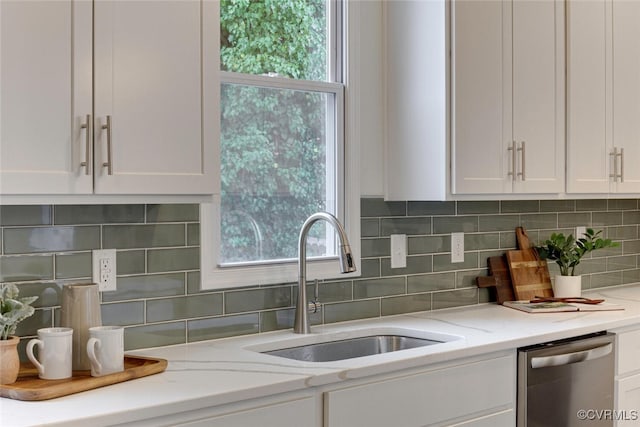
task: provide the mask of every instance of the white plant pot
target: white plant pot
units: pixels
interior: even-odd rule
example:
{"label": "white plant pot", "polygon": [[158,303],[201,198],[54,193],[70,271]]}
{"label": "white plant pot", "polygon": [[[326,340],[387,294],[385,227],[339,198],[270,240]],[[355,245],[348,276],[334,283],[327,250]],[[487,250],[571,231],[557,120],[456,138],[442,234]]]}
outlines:
{"label": "white plant pot", "polygon": [[568,276],[556,275],[554,280],[553,287],[554,297],[561,298],[581,297],[581,276]]}

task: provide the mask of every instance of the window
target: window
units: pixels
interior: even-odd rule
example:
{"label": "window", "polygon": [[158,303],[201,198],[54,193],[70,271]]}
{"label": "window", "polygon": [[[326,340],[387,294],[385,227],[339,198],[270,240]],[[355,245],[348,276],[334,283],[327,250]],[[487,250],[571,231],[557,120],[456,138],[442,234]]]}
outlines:
{"label": "window", "polygon": [[[298,235],[305,218],[317,211],[331,212],[344,223],[357,256],[359,252],[359,205],[357,180],[346,185],[345,173],[355,174],[355,168],[350,166],[345,145],[345,63],[343,59],[345,4],[338,0],[220,0],[220,15],[220,189],[212,204],[203,204],[201,215],[201,236],[203,289],[271,283],[293,282],[297,280]],[[309,278],[326,278],[338,275],[335,232],[330,225],[320,222],[314,225],[307,241]]]}

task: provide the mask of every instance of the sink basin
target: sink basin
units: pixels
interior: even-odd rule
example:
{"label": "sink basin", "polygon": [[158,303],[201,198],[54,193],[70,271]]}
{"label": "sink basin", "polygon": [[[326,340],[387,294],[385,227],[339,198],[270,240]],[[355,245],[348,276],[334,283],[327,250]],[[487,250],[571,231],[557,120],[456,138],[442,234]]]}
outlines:
{"label": "sink basin", "polygon": [[385,353],[432,345],[442,343],[443,341],[397,335],[373,335],[319,343],[315,343],[287,348],[265,351],[261,353],[297,360],[312,362],[326,362],[342,360]]}

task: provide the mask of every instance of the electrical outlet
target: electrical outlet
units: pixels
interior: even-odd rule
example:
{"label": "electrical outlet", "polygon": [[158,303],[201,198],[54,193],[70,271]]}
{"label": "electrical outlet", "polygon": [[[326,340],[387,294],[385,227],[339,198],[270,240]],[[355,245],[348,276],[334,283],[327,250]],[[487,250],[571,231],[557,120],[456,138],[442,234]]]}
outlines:
{"label": "electrical outlet", "polygon": [[579,239],[583,237],[586,232],[586,228],[588,227],[583,226],[579,226],[577,227],[576,228],[576,236],[575,234],[576,239]]}
{"label": "electrical outlet", "polygon": [[99,291],[116,291],[116,249],[110,249],[108,250],[96,250],[92,251],[93,278],[93,282],[98,283],[99,287]]}
{"label": "electrical outlet", "polygon": [[407,244],[407,236],[403,234],[394,234],[390,236],[391,244],[391,268],[406,268]]}
{"label": "electrical outlet", "polygon": [[451,233],[451,263],[457,263],[464,262],[464,233]]}

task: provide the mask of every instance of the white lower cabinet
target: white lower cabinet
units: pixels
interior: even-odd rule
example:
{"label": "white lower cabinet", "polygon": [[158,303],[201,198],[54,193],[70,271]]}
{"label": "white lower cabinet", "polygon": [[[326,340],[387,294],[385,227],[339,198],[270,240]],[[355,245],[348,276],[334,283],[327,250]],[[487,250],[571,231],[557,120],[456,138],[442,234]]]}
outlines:
{"label": "white lower cabinet", "polygon": [[616,392],[616,406],[617,410],[615,416],[620,419],[616,419],[616,426],[637,426],[640,422],[640,374],[636,374],[616,381],[615,394]]}
{"label": "white lower cabinet", "polygon": [[245,427],[249,426],[272,427],[319,427],[321,423],[321,411],[322,403],[320,397],[312,390],[307,390],[300,392],[278,394],[272,397],[249,400],[231,404],[147,419],[138,422],[126,423],[127,426],[144,427],[161,427],[165,426],[180,427]]}
{"label": "white lower cabinet", "polygon": [[615,389],[615,409],[614,413],[615,425],[620,427],[627,426],[637,426],[640,422],[640,329],[624,331],[617,334],[617,355]]}
{"label": "white lower cabinet", "polygon": [[440,426],[474,426],[511,427],[515,425],[516,369],[515,351],[483,358],[463,360],[433,367],[401,372],[394,375],[358,381],[349,386],[329,390],[324,393],[324,427],[355,427],[360,426],[379,427]]}
{"label": "white lower cabinet", "polygon": [[503,411],[467,420],[450,425],[450,427],[480,427],[513,426],[515,422],[514,413],[514,409],[509,409]]}
{"label": "white lower cabinet", "polygon": [[184,427],[361,427],[459,426],[464,427],[514,427],[516,420],[516,351],[512,350],[424,366],[360,379],[346,380],[340,383],[296,392],[277,394],[264,398],[252,399],[230,404],[154,417],[136,422],[127,422],[126,426],[143,427],[179,426]]}

